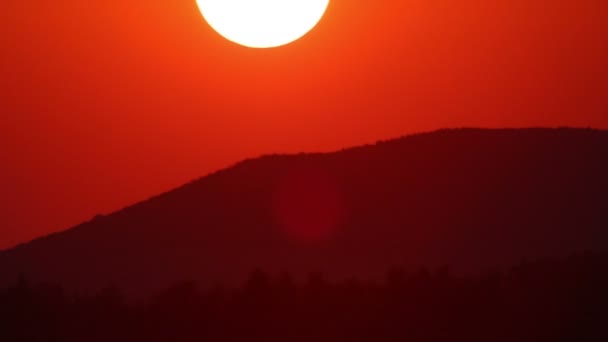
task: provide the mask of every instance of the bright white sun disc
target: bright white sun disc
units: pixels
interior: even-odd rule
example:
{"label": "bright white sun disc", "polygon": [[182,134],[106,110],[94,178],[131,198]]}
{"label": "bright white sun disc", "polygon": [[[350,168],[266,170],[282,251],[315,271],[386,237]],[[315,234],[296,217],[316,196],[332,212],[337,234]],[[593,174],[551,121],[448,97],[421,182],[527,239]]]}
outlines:
{"label": "bright white sun disc", "polygon": [[302,37],[317,25],[327,9],[330,0],[197,0],[199,8],[204,18],[212,28],[225,38],[241,45],[254,48],[267,48],[281,46],[292,42]]}

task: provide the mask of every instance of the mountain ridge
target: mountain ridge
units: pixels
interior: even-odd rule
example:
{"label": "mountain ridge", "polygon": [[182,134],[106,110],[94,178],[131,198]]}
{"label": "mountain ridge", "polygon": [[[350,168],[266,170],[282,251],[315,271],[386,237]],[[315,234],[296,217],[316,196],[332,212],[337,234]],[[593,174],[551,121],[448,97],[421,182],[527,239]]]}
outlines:
{"label": "mountain ridge", "polygon": [[[116,283],[136,290],[146,283],[156,281],[155,288],[181,277],[192,277],[205,282],[233,282],[242,279],[247,270],[263,268],[273,272],[290,271],[300,274],[320,270],[339,277],[362,274],[377,277],[382,265],[388,267],[409,264],[413,267],[483,263],[484,253],[488,253],[487,266],[512,263],[516,257],[534,257],[535,247],[539,249],[538,255],[608,248],[608,237],[605,230],[607,204],[601,199],[608,187],[604,174],[608,174],[608,131],[568,128],[488,129],[461,128],[416,134],[327,153],[273,154],[245,160],[108,215],[100,215],[69,230],[37,239],[0,253],[0,286],[11,281],[20,272],[37,279],[65,283],[77,288],[87,288]],[[325,227],[311,234],[301,227],[301,221],[312,227]],[[279,202],[292,201],[292,192],[297,205],[284,208]],[[560,227],[559,234],[544,226],[551,224]],[[483,228],[494,221],[494,231]],[[578,225],[586,227],[580,232],[573,232]],[[466,233],[475,241],[466,241]]]}

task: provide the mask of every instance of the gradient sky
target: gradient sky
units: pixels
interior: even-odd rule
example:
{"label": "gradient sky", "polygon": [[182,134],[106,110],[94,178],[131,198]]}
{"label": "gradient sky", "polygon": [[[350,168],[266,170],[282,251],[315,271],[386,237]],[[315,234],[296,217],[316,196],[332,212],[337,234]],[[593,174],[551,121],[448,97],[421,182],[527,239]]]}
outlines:
{"label": "gradient sky", "polygon": [[608,3],[604,0],[377,0],[332,0],[328,12],[318,27],[300,41],[274,50],[251,50],[226,41],[206,26],[193,0],[152,1],[134,0],[1,0],[0,5],[0,207],[0,249],[52,232],[64,229],[100,213],[108,213],[248,157],[277,152],[326,151],[438,128],[470,126],[492,127],[567,126],[608,128]]}

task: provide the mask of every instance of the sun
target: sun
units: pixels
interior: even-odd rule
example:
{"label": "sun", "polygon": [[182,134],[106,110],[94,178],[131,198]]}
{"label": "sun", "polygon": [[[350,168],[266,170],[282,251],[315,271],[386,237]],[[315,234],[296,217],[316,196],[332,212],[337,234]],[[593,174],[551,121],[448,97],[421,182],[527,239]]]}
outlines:
{"label": "sun", "polygon": [[203,16],[210,26],[221,35],[231,41],[244,46],[254,48],[269,48],[281,46],[297,40],[305,35],[318,24],[326,11],[330,0],[196,0]]}

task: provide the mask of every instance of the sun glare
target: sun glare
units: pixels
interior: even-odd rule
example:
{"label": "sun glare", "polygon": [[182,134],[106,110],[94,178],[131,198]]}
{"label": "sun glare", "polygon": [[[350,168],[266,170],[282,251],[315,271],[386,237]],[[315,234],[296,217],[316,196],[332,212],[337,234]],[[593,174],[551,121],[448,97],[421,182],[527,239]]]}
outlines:
{"label": "sun glare", "polygon": [[254,48],[268,48],[280,46],[290,43],[306,35],[310,30],[316,26],[324,14],[329,4],[329,0],[197,0],[198,5],[205,19],[214,30],[227,39],[241,45]]}

